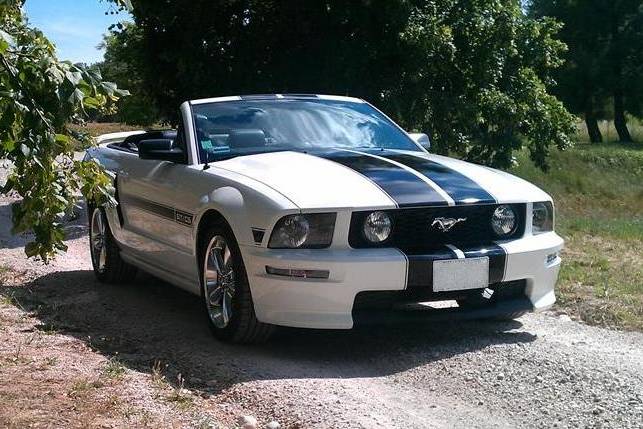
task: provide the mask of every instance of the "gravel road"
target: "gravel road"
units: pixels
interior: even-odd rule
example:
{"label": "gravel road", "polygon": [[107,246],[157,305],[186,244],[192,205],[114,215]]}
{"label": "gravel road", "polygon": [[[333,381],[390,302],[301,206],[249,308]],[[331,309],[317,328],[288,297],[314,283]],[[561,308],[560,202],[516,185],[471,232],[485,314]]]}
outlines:
{"label": "gravel road", "polygon": [[590,327],[553,313],[527,315],[513,322],[483,322],[367,328],[346,332],[283,330],[271,343],[259,346],[238,346],[219,343],[211,337],[201,316],[199,299],[146,275],[140,275],[130,284],[107,286],[96,283],[90,268],[84,213],[68,226],[70,251],[48,266],[26,261],[22,253],[25,237],[13,237],[9,234],[11,197],[0,197],[0,263],[25,274],[26,283],[9,288],[21,306],[47,325],[55,326],[59,335],[67,335],[86,342],[94,352],[108,357],[117,355],[129,371],[151,375],[154,362],[163,362],[168,380],[174,380],[181,373],[200,413],[214,416],[223,426],[232,426],[238,417],[247,413],[256,417],[262,426],[275,419],[284,427],[354,428],[511,427],[643,427],[643,334]]}

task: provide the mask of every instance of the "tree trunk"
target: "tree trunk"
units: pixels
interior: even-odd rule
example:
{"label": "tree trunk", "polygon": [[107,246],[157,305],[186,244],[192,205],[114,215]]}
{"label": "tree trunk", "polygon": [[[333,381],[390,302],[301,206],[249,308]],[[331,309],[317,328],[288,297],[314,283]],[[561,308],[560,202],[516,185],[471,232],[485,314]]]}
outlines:
{"label": "tree trunk", "polygon": [[623,95],[621,89],[614,90],[614,124],[619,137],[620,142],[633,142],[627,126],[624,108]]}
{"label": "tree trunk", "polygon": [[584,116],[587,129],[589,137],[591,143],[601,143],[603,140],[602,135],[600,131],[595,113],[594,112],[593,105],[590,95],[590,100],[587,104]]}

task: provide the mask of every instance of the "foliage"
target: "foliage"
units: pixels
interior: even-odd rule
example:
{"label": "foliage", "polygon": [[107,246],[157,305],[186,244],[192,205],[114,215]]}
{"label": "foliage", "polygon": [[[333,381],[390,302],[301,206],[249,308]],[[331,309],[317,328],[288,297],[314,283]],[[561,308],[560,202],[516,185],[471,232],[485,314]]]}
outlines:
{"label": "foliage", "polygon": [[128,94],[112,83],[104,81],[98,69],[88,68],[57,60],[54,47],[40,31],[28,26],[22,12],[22,2],[17,0],[1,0],[0,8],[0,157],[11,161],[15,167],[2,189],[2,193],[16,192],[22,199],[13,206],[13,229],[15,233],[32,231],[35,237],[25,248],[26,255],[39,257],[46,262],[59,251],[65,249],[61,218],[72,210],[80,190],[87,198],[110,202],[111,198],[107,190],[111,182],[97,163],[75,160],[68,123],[81,121],[87,110],[107,108],[120,96]]}
{"label": "foliage", "polygon": [[145,86],[167,117],[176,117],[179,103],[187,99],[218,95],[277,92],[335,93],[362,97],[376,104],[409,129],[431,132],[437,150],[443,153],[450,151],[462,157],[503,167],[511,165],[513,151],[527,145],[535,162],[544,169],[549,146],[567,147],[572,129],[573,118],[556,98],[549,94],[552,70],[559,66],[564,45],[556,39],[557,25],[550,19],[535,19],[525,16],[517,0],[502,0],[465,2],[456,0],[362,0],[349,2],[337,0],[313,0],[302,2],[271,0],[177,0],[169,3],[152,0],[134,0],[133,16],[142,33],[141,63]]}
{"label": "foliage", "polygon": [[[604,117],[613,114],[616,126],[622,141],[630,141],[625,122],[625,111],[640,116],[643,112],[643,6],[640,0],[533,0],[530,9],[531,15],[553,17],[564,24],[559,36],[568,46],[565,65],[555,75],[560,84],[555,91],[562,99],[571,111],[584,114],[590,129],[594,126],[596,135],[591,140],[599,142],[602,138],[595,124],[589,124],[597,117]],[[605,107],[611,98],[613,105],[612,112],[605,112]]]}
{"label": "foliage", "polygon": [[123,22],[113,27],[109,33],[105,35],[102,46],[105,50],[104,61],[98,65],[102,72],[105,79],[115,82],[119,87],[129,88],[131,95],[121,99],[117,103],[117,112],[109,118],[114,121],[135,125],[150,125],[156,122],[159,117],[159,113],[155,106],[154,102],[145,90],[141,75],[141,57],[139,53],[141,50],[142,34],[139,28],[131,23]]}
{"label": "foliage", "polygon": [[569,137],[573,132],[573,118],[556,98],[548,93],[548,87],[552,84],[551,71],[561,64],[560,55],[566,47],[554,37],[560,27],[550,19],[534,20],[524,16],[517,1],[464,2],[444,1],[428,2],[411,12],[402,40],[408,48],[405,57],[413,63],[404,67],[410,72],[402,74],[399,86],[391,91],[389,98],[398,109],[398,115],[408,128],[418,128],[430,130],[436,140],[438,148],[451,150],[468,159],[506,168],[511,164],[513,151],[519,150],[526,141],[533,161],[540,167],[547,167],[546,159],[550,144],[563,149],[570,144]]}

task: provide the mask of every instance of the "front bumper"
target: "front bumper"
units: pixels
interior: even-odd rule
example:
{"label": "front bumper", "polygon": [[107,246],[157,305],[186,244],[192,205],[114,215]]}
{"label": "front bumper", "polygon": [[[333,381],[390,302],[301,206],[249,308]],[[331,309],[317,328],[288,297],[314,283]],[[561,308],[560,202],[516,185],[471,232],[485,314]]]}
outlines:
{"label": "front bumper", "polygon": [[[363,249],[335,248],[315,250],[276,250],[242,245],[241,250],[245,263],[257,318],[263,322],[278,325],[297,327],[331,329],[351,329],[355,323],[353,309],[359,292],[394,291],[407,291],[418,288],[417,281],[409,278],[409,257],[397,249]],[[453,318],[466,314],[473,317],[487,317],[495,314],[531,310],[538,311],[551,307],[555,302],[554,287],[557,279],[561,261],[558,255],[563,246],[563,241],[555,232],[497,243],[505,252],[505,263],[501,278],[496,279],[498,285],[514,281],[524,281],[524,293],[521,297],[496,303],[494,309],[470,310],[459,308],[444,313],[453,313]],[[299,270],[326,270],[330,273],[328,279],[307,279],[286,277],[266,274],[266,266]],[[420,294],[426,301],[444,299],[440,294],[432,295],[431,284],[426,284]]]}

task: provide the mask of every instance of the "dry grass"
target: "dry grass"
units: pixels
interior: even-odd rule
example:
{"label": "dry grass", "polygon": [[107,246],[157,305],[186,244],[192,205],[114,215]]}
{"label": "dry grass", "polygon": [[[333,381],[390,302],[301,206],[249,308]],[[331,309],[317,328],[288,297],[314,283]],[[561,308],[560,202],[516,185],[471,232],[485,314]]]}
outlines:
{"label": "dry grass", "polygon": [[133,131],[142,129],[145,127],[136,126],[132,126],[125,124],[121,123],[97,122],[89,122],[82,126],[74,125],[70,125],[71,129],[77,132],[90,135],[94,137],[104,134],[127,131]]}
{"label": "dry grass", "polygon": [[558,285],[559,306],[588,323],[643,331],[643,144],[607,144],[599,145],[580,144],[565,152],[553,151],[550,159],[552,167],[548,173],[542,173],[527,162],[525,154],[521,154],[520,165],[512,172],[537,184],[553,196],[557,209],[557,230],[566,240],[563,264]]}
{"label": "dry grass", "polygon": [[643,331],[643,256],[643,240],[616,240],[588,234],[574,234],[567,237],[567,248],[564,253],[565,264],[560,276],[559,289],[559,304],[571,310],[586,322],[603,326],[624,327]]}
{"label": "dry grass", "polygon": [[[604,142],[608,143],[610,142],[614,143],[619,141],[618,134],[615,129],[613,121],[601,120],[599,123],[599,128],[603,137]],[[627,126],[631,136],[634,141],[639,143],[643,143],[643,120],[637,118],[629,117],[628,120]],[[579,122],[577,125],[578,132],[576,138],[580,142],[585,142],[589,140],[586,126],[584,122]]]}
{"label": "dry grass", "polygon": [[[54,332],[48,334],[42,330],[42,322],[15,305],[17,300],[7,297],[6,290],[0,289],[0,355],[0,428],[23,428],[28,427],[51,428],[124,427],[190,427],[185,423],[194,419],[189,412],[179,419],[172,409],[186,411],[191,407],[192,395],[167,384],[161,392],[167,399],[167,407],[156,404],[151,393],[141,395],[141,389],[146,389],[144,384],[133,382],[122,362],[116,357],[106,359],[86,346],[82,340]],[[3,267],[1,271],[7,274],[11,271]]]}

